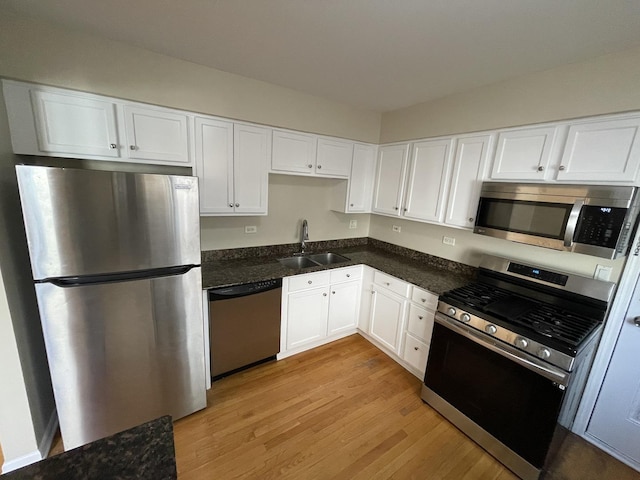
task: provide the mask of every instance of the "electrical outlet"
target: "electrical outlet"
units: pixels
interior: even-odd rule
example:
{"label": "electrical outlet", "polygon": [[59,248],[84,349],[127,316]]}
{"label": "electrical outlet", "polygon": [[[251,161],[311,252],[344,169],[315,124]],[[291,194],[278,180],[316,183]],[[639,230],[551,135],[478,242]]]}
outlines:
{"label": "electrical outlet", "polygon": [[349,229],[356,229],[357,227],[357,220],[350,220],[349,227]]}
{"label": "electrical outlet", "polygon": [[245,226],[244,228],[245,234],[253,234],[257,233],[257,227],[255,226]]}
{"label": "electrical outlet", "polygon": [[612,267],[608,266],[600,265],[598,264],[595,271],[594,276],[595,279],[606,281],[609,281],[611,273],[612,273]]}
{"label": "electrical outlet", "polygon": [[455,238],[451,237],[443,236],[442,243],[447,245],[454,246],[455,244]]}
{"label": "electrical outlet", "polygon": [[392,228],[393,231],[399,233],[401,232],[401,227],[399,226],[393,225]]}

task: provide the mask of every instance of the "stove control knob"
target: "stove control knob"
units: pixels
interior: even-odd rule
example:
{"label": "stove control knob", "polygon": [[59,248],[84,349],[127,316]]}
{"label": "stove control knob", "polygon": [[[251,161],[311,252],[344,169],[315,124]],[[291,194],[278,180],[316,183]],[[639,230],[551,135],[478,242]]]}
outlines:
{"label": "stove control knob", "polygon": [[454,317],[457,312],[455,308],[453,307],[449,307],[447,310],[447,314]]}
{"label": "stove control knob", "polygon": [[494,325],[490,324],[486,326],[485,327],[485,332],[490,334],[492,335],[496,333],[497,331],[497,327]]}
{"label": "stove control knob", "polygon": [[528,346],[528,342],[527,339],[521,337],[517,337],[515,341],[515,345],[519,348],[524,349]]}
{"label": "stove control knob", "polygon": [[471,316],[467,313],[463,313],[460,318],[461,321],[466,323],[470,321],[471,320]]}
{"label": "stove control knob", "polygon": [[551,353],[549,349],[543,347],[539,349],[537,354],[539,358],[546,359],[550,357],[551,355]]}

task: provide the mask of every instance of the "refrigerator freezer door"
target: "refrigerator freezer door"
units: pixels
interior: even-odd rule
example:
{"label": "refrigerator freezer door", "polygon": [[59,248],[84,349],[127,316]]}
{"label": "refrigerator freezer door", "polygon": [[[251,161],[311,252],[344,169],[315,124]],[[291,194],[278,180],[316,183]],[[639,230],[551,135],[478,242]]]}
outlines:
{"label": "refrigerator freezer door", "polygon": [[197,177],[83,170],[20,165],[16,167],[34,279],[39,280],[59,277],[92,275],[117,272],[136,271],[180,265],[200,265],[200,256],[198,191]]}
{"label": "refrigerator freezer door", "polygon": [[176,419],[206,407],[204,344],[201,293],[201,269],[197,267],[182,275],[132,281],[61,288],[49,283],[36,283],[36,289],[62,436],[66,451],[73,448],[167,414]]}

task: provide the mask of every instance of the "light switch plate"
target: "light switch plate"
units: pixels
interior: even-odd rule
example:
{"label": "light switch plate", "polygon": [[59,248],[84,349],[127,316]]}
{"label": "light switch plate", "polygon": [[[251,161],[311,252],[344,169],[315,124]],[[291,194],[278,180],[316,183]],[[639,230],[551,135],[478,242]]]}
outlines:
{"label": "light switch plate", "polygon": [[244,228],[245,234],[253,234],[257,233],[257,227],[255,226],[245,226]]}

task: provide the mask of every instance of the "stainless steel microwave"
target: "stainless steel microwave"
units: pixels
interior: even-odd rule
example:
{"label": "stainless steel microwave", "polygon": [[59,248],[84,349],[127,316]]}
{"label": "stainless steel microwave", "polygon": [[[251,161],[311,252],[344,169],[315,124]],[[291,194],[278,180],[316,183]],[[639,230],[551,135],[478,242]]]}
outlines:
{"label": "stainless steel microwave", "polygon": [[532,184],[485,182],[482,186],[474,231],[476,233],[527,244],[591,255],[611,259],[627,254],[630,240],[635,229],[638,211],[637,187],[627,186],[596,186]]}

